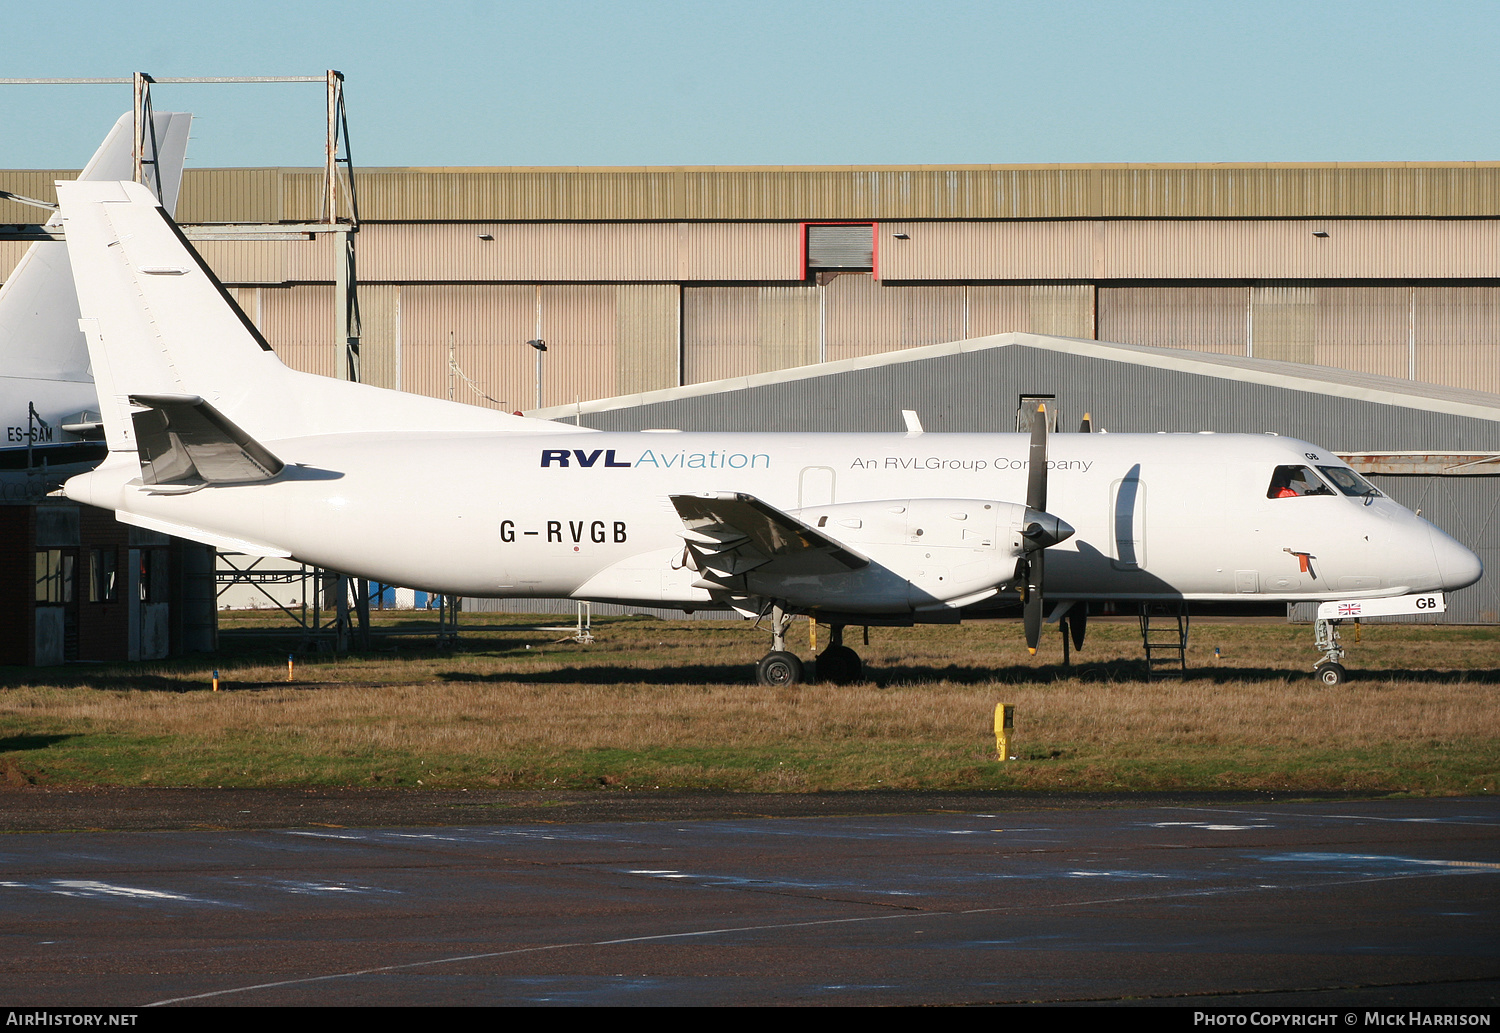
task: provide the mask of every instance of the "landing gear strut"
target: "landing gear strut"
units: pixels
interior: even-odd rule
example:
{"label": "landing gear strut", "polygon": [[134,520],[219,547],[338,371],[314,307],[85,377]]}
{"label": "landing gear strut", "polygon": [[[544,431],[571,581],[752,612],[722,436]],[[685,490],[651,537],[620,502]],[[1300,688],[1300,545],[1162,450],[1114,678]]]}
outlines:
{"label": "landing gear strut", "polygon": [[830,643],[827,649],[816,658],[816,672],[820,681],[841,685],[850,684],[860,680],[862,669],[861,660],[855,651],[843,645],[843,625],[835,624],[831,626]]}
{"label": "landing gear strut", "polygon": [[[805,677],[804,665],[798,657],[786,648],[785,637],[792,618],[781,605],[772,603],[770,621],[773,648],[758,662],[756,676],[758,684],[771,687],[787,687],[801,683]],[[816,657],[815,673],[821,682],[843,685],[860,681],[862,674],[862,663],[858,653],[843,644],[844,624],[830,625],[830,645]]]}
{"label": "landing gear strut", "polygon": [[803,679],[803,665],[798,657],[785,649],[785,633],[792,617],[779,605],[773,604],[771,621],[772,639],[772,651],[762,658],[757,667],[757,680],[759,684],[772,687],[786,687],[800,683]]}
{"label": "landing gear strut", "polygon": [[1314,624],[1315,634],[1315,646],[1324,653],[1324,658],[1314,667],[1314,675],[1325,685],[1331,687],[1344,683],[1348,677],[1346,669],[1341,662],[1346,654],[1340,643],[1339,622],[1322,619],[1317,619]]}

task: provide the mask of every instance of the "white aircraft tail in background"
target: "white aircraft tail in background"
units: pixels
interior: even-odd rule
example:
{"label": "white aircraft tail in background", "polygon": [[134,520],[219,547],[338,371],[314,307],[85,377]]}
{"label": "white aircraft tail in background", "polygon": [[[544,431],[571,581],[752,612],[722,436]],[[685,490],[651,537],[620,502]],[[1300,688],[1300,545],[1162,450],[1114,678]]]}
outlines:
{"label": "white aircraft tail in background", "polygon": [[[0,288],[0,428],[0,471],[17,470],[46,461],[52,466],[99,459],[98,447],[79,444],[102,435],[86,342],[78,326],[79,310],[65,241],[35,241]],[[154,162],[151,183],[161,180],[161,203],[169,213],[176,210],[192,116],[187,113],[159,112],[154,115],[154,153],[148,139],[146,157]],[[79,181],[119,181],[131,178],[133,167],[133,115],[121,115],[79,177]],[[55,213],[45,224],[50,230],[61,227],[61,216]]]}

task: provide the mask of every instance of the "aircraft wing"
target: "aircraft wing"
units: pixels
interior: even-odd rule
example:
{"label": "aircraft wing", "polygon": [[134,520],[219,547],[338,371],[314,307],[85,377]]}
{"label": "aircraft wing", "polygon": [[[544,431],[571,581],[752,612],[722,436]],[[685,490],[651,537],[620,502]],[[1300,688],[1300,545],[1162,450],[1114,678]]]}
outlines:
{"label": "aircraft wing", "polygon": [[684,524],[688,555],[704,577],[703,588],[728,588],[727,579],[754,571],[758,578],[814,576],[849,572],[869,565],[870,560],[796,518],[748,494],[728,492],[669,496]]}

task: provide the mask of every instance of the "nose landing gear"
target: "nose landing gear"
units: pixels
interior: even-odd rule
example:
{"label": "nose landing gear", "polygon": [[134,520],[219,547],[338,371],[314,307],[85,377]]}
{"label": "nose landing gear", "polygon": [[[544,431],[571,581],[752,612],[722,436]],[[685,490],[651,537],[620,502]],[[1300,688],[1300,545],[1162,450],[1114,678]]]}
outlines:
{"label": "nose landing gear", "polygon": [[1347,670],[1341,662],[1346,654],[1340,643],[1339,622],[1325,619],[1316,619],[1314,624],[1315,634],[1315,646],[1325,655],[1314,668],[1315,677],[1326,686],[1334,687],[1344,683],[1348,678]]}

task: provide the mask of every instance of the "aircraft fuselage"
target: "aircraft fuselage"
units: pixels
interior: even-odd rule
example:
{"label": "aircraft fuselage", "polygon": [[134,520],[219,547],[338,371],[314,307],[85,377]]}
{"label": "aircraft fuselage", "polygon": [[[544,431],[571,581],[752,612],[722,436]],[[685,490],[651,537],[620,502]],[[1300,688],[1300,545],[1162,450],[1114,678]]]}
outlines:
{"label": "aircraft fuselage", "polygon": [[[70,496],[166,524],[207,528],[286,551],[299,560],[393,584],[477,597],[571,597],[642,605],[704,607],[714,600],[684,557],[683,522],[668,496],[708,492],[749,493],[871,557],[888,577],[865,592],[888,613],[962,604],[978,589],[1005,581],[1014,568],[1015,504],[1026,498],[1028,438],[1020,434],[570,433],[350,434],[265,442],[289,467],[270,482],[158,494],[149,486],[125,486],[109,468],[69,483]],[[1374,597],[1456,589],[1479,577],[1478,560],[1459,543],[1390,499],[1328,492],[1297,497],[1267,497],[1278,467],[1348,467],[1318,445],[1270,435],[1172,434],[1056,434],[1049,439],[1049,510],[1077,532],[1050,550],[1045,586],[1048,599],[1291,600]],[[852,578],[848,596],[857,611],[863,590]],[[907,581],[906,592],[891,592],[891,578]],[[781,593],[796,606],[795,583]],[[828,577],[817,590],[828,606]]]}

